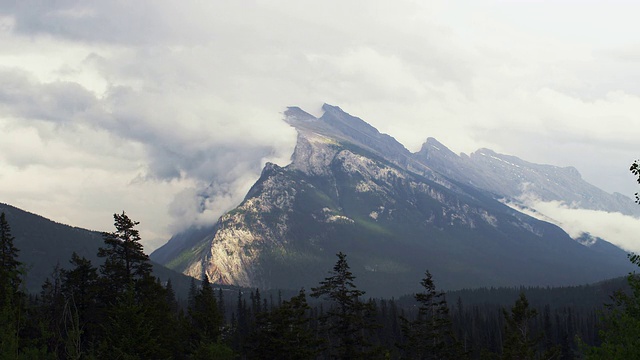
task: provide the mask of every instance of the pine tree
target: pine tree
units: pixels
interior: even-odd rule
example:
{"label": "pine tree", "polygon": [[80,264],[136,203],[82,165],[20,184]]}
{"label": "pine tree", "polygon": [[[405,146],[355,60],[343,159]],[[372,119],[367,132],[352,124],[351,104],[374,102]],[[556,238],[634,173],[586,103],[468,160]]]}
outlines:
{"label": "pine tree", "polygon": [[447,305],[444,292],[437,291],[430,272],[426,270],[425,277],[421,282],[424,291],[413,296],[419,304],[417,318],[412,321],[402,318],[403,324],[402,328],[407,341],[404,347],[406,357],[410,359],[460,359],[466,356],[462,351],[460,344],[456,339],[452,329],[452,324]]}
{"label": "pine tree", "polygon": [[106,258],[100,270],[102,277],[102,286],[108,296],[113,299],[122,294],[127,290],[131,284],[136,284],[151,277],[152,266],[148,256],[143,251],[138,230],[134,228],[140,222],[134,222],[124,212],[120,215],[114,213],[114,224],[117,231],[110,233],[103,233],[105,247],[99,248],[98,256]]}
{"label": "pine tree", "polygon": [[70,261],[72,267],[68,270],[62,270],[62,291],[64,295],[67,306],[77,312],[78,320],[83,333],[82,338],[84,344],[88,343],[96,333],[100,318],[98,312],[97,300],[98,292],[98,276],[97,269],[92,265],[91,261],[73,252]]}
{"label": "pine tree", "polygon": [[[603,316],[604,329],[601,330],[599,334],[602,340],[602,345],[595,347],[587,348],[587,359],[635,359],[640,358],[637,351],[640,347],[640,276],[634,272],[628,275],[627,279],[631,292],[627,293],[622,291],[618,291],[612,296],[613,304],[607,304],[608,310]],[[631,166],[630,171],[637,177],[637,181],[640,185],[640,160],[636,160]],[[634,264],[640,266],[640,254],[630,254],[629,259]],[[640,194],[635,193],[636,201],[640,205]]]}
{"label": "pine tree", "polygon": [[209,281],[208,276],[205,275],[200,289],[194,298],[194,307],[189,309],[189,314],[193,328],[196,334],[196,342],[204,341],[214,343],[218,341],[220,335],[222,324],[222,317],[219,311],[215,294]]}
{"label": "pine tree", "polygon": [[297,296],[292,297],[289,301],[284,301],[280,307],[274,309],[270,312],[262,312],[257,316],[256,327],[252,333],[250,342],[254,345],[249,354],[249,359],[269,359],[296,360],[313,359],[319,354],[321,342],[315,339],[315,336],[309,325],[310,320],[308,314],[310,308],[307,303],[305,293],[302,288]]}
{"label": "pine tree", "polygon": [[99,359],[114,359],[118,358],[129,359],[151,359],[160,358],[161,350],[157,337],[154,333],[154,325],[152,320],[148,313],[148,309],[137,301],[133,284],[129,284],[128,288],[120,295],[118,299],[112,306],[108,308],[108,316],[104,325],[105,330],[98,351]]}
{"label": "pine tree", "polygon": [[19,250],[14,245],[15,238],[11,235],[11,229],[6,219],[4,211],[0,215],[0,293],[6,296],[0,296],[0,306],[8,305],[8,302],[14,303],[22,296],[21,287],[23,273],[22,264],[18,259]]}
{"label": "pine tree", "polygon": [[47,349],[61,357],[65,354],[65,339],[67,338],[65,310],[65,299],[62,290],[62,278],[60,266],[56,265],[53,270],[51,276],[45,280],[38,300],[34,318],[37,318],[37,336],[33,336],[44,342]]}
{"label": "pine tree", "polygon": [[332,307],[327,311],[322,320],[329,334],[329,351],[332,357],[340,359],[353,359],[368,358],[378,350],[373,347],[367,339],[376,327],[375,323],[371,322],[372,317],[368,316],[372,310],[369,304],[361,301],[360,297],[364,295],[364,291],[358,290],[354,282],[355,277],[351,272],[346,259],[346,255],[341,252],[337,254],[338,260],[327,278],[320,282],[320,286],[312,289],[311,297],[327,299],[332,303]]}
{"label": "pine tree", "polygon": [[529,308],[529,304],[525,295],[522,291],[509,313],[503,308],[503,313],[505,320],[505,340],[503,349],[501,359],[506,360],[523,360],[534,359],[536,351],[536,346],[540,337],[533,337],[530,328],[530,321],[536,317],[538,311]]}
{"label": "pine tree", "polygon": [[[132,221],[123,211],[122,215],[114,214],[115,233],[103,233],[105,246],[99,249],[98,256],[106,258],[100,269],[100,304],[107,315],[103,322],[103,330],[102,335],[106,335],[110,346],[117,347],[122,351],[122,356],[145,358],[166,358],[171,351],[170,345],[166,340],[166,333],[174,324],[166,294],[166,290],[152,274],[152,266],[148,256],[144,253],[139,234],[135,227],[139,223]],[[116,335],[126,327],[127,323],[141,333],[136,335],[126,332],[127,336]],[[144,339],[149,342],[147,347],[140,343]],[[107,356],[109,352],[102,348],[102,355]]]}
{"label": "pine tree", "polygon": [[[607,304],[608,312],[604,313],[602,321],[604,323],[604,327],[599,334],[602,340],[601,346],[587,348],[587,359],[636,359],[640,358],[638,351],[640,347],[640,276],[634,273],[630,273],[627,279],[631,292],[627,293],[620,290],[615,293],[612,297],[613,303]],[[640,255],[633,254],[629,256],[632,263],[640,266]]]}
{"label": "pine tree", "polygon": [[19,348],[20,342],[19,333],[24,321],[26,307],[25,306],[26,297],[21,288],[23,273],[22,264],[18,259],[18,254],[19,250],[13,245],[14,238],[11,233],[11,229],[6,219],[4,211],[0,215],[0,358],[17,358],[19,353]]}

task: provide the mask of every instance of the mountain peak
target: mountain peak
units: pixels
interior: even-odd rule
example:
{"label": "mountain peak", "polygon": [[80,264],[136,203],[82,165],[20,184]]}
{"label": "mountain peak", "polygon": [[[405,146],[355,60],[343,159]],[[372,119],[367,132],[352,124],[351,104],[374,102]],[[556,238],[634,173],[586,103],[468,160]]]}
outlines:
{"label": "mountain peak", "polygon": [[[319,135],[323,143],[331,143],[350,144],[369,152],[373,153],[399,165],[404,166],[408,164],[411,153],[395,139],[389,135],[381,133],[374,127],[363,120],[347,113],[337,106],[333,106],[325,103],[322,107],[323,114],[319,119],[296,107],[289,107],[285,112],[285,121],[297,129],[299,134],[298,143],[303,139],[311,140]],[[311,142],[318,143],[316,140]]]}
{"label": "mountain peak", "polygon": [[434,151],[436,151],[446,158],[452,160],[458,158],[458,156],[448,148],[433,137],[429,137],[422,146],[420,151],[417,153],[429,157],[429,154]]}
{"label": "mountain peak", "polygon": [[285,121],[289,122],[289,123],[297,121],[307,122],[317,120],[317,118],[296,106],[291,106],[293,107],[288,107],[284,113],[285,117]]}
{"label": "mountain peak", "polygon": [[369,292],[391,296],[414,291],[416,284],[409,280],[420,276],[426,264],[441,276],[446,287],[570,284],[594,281],[628,272],[628,266],[620,265],[623,251],[597,253],[575,241],[559,227],[533,218],[497,200],[505,198],[515,202],[525,189],[545,201],[560,199],[575,202],[607,199],[582,182],[568,176],[572,169],[533,164],[483,148],[469,157],[456,155],[434,138],[427,139],[420,153],[413,154],[391,136],[379,132],[376,128],[332,105],[323,104],[323,116],[315,117],[297,107],[287,108],[284,119],[298,131],[298,141],[289,165],[283,168],[267,162],[260,177],[237,208],[223,215],[208,235],[196,234],[188,240],[172,245],[174,256],[164,260],[189,274],[200,275],[205,271],[212,281],[251,287],[259,286],[269,288],[310,286],[321,269],[331,263],[333,254],[339,251],[357,254],[352,267]]}
{"label": "mountain peak", "polygon": [[344,112],[339,106],[329,105],[331,104],[325,103],[322,106],[322,110],[325,112],[331,111]]}

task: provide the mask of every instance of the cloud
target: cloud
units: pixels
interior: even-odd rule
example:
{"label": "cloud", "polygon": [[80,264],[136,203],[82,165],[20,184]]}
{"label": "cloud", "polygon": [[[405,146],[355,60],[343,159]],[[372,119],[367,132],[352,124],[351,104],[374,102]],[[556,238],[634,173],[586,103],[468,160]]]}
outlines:
{"label": "cloud", "polygon": [[609,212],[576,208],[572,207],[561,201],[553,201],[545,202],[529,197],[524,203],[525,208],[517,207],[524,212],[543,221],[548,221],[559,226],[573,238],[578,238],[584,233],[589,233],[594,236],[599,237],[627,251],[640,253],[640,240],[637,238],[640,233],[640,218],[635,217],[616,212]]}
{"label": "cloud", "polygon": [[[141,226],[164,238],[192,223],[205,224],[240,202],[266,160],[286,165],[295,143],[295,131],[281,121],[283,109],[292,104],[314,113],[324,101],[339,106],[393,136],[414,151],[428,136],[436,137],[454,151],[468,153],[484,146],[534,162],[577,167],[586,179],[609,191],[636,192],[633,178],[626,179],[628,164],[637,157],[636,140],[640,134],[634,118],[640,110],[640,93],[635,44],[629,34],[637,33],[637,22],[601,20],[602,9],[592,4],[576,12],[574,5],[522,5],[493,1],[455,3],[446,1],[412,2],[329,1],[312,3],[287,0],[238,2],[146,0],[132,2],[38,1],[0,2],[0,40],[5,51],[0,55],[0,127],[12,140],[2,140],[0,187],[22,183],[33,192],[4,191],[4,200],[55,218],[59,212],[75,215],[68,222],[97,225],[100,217],[110,227],[111,214],[126,206],[142,215]],[[625,20],[637,12],[615,7],[607,11]],[[85,212],[65,208],[75,203],[86,207]],[[114,192],[123,199],[118,207],[118,198],[101,195]],[[155,208],[147,216],[143,210],[145,205]],[[87,204],[86,196],[95,197],[95,204]],[[56,192],[55,202],[45,194]],[[56,210],[52,203],[67,204]],[[552,15],[552,22],[538,21]],[[72,177],[65,188],[64,176]]]}

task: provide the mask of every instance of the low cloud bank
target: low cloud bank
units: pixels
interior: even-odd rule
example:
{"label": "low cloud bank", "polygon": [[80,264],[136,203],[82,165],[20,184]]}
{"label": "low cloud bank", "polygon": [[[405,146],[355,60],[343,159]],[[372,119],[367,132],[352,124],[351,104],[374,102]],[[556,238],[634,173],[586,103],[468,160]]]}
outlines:
{"label": "low cloud bank", "polygon": [[576,238],[586,232],[594,236],[599,237],[627,251],[640,253],[640,219],[632,216],[624,215],[620,213],[574,208],[562,201],[551,201],[547,202],[529,198],[522,200],[522,207],[509,204],[534,217],[558,225],[572,237]]}

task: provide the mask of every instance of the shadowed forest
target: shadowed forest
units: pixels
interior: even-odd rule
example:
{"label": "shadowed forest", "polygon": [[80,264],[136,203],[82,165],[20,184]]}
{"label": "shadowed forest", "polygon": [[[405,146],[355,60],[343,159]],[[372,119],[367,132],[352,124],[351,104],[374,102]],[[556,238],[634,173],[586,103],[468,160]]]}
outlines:
{"label": "shadowed forest", "polygon": [[[114,215],[116,231],[103,234],[104,244],[97,253],[104,263],[96,267],[87,259],[74,254],[67,265],[54,268],[39,294],[27,294],[21,283],[26,271],[18,259],[19,250],[14,245],[10,227],[3,213],[0,218],[0,284],[2,291],[0,306],[0,346],[2,359],[361,359],[596,359],[633,358],[640,327],[640,280],[633,274],[628,277],[627,292],[611,290],[608,305],[593,301],[592,287],[576,287],[553,289],[477,289],[445,293],[437,289],[432,275],[427,270],[421,282],[423,291],[396,299],[367,299],[365,291],[357,287],[357,280],[351,272],[345,254],[338,252],[336,264],[319,283],[308,291],[301,289],[290,297],[281,291],[261,293],[259,289],[238,289],[216,287],[205,278],[200,284],[193,280],[186,300],[175,295],[171,282],[163,284],[152,275],[152,266],[142,247],[135,222],[124,213]],[[526,292],[535,297],[535,305],[530,304]],[[622,282],[611,282],[612,289],[622,286]],[[633,254],[631,261],[638,265],[640,259]]]}

